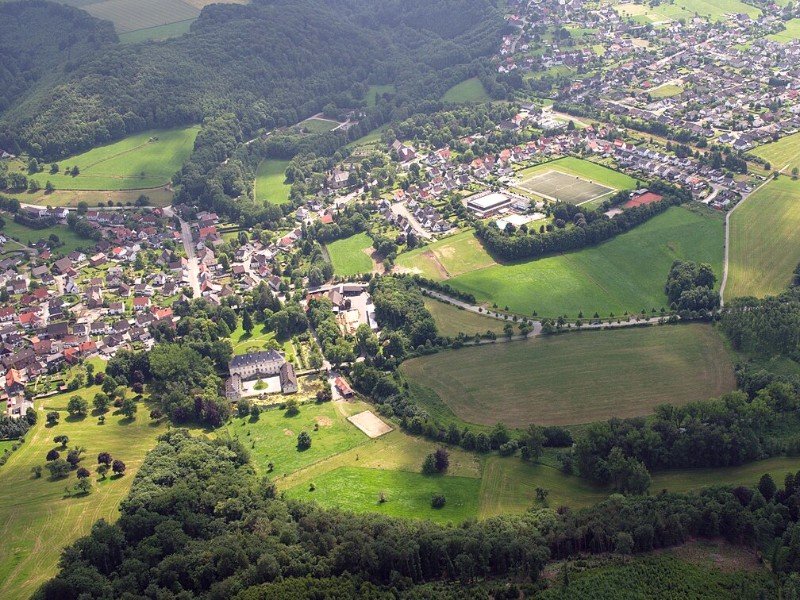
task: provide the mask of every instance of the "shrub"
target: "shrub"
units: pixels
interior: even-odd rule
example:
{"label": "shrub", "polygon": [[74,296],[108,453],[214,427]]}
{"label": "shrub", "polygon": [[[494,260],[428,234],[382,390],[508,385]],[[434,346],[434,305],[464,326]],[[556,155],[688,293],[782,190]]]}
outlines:
{"label": "shrub", "polygon": [[297,447],[299,451],[303,451],[308,449],[311,447],[312,441],[310,435],[306,431],[302,431],[298,436],[297,441]]}
{"label": "shrub", "polygon": [[440,509],[444,507],[446,503],[446,497],[442,494],[438,494],[432,497],[431,504],[432,508],[436,509]]}

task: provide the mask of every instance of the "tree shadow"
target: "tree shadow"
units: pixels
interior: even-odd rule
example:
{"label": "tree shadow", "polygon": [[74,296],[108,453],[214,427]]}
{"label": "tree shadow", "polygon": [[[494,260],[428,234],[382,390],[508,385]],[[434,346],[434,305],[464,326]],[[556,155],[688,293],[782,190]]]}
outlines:
{"label": "tree shadow", "polygon": [[124,477],[124,473],[120,474],[114,474],[108,477],[109,480],[114,481],[115,481]]}
{"label": "tree shadow", "polygon": [[85,414],[81,415],[70,415],[65,418],[64,421],[68,423],[75,423],[84,421],[87,417],[87,416],[88,415]]}
{"label": "tree shadow", "polygon": [[131,417],[124,417],[118,421],[118,425],[123,426],[127,426],[135,422],[136,418],[137,417],[133,416]]}

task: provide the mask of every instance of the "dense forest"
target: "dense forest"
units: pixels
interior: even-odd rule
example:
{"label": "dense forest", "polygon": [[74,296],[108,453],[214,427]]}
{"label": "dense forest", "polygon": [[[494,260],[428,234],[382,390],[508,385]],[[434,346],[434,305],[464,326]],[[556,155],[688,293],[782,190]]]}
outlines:
{"label": "dense forest", "polygon": [[[200,122],[231,113],[245,134],[293,124],[332,103],[344,109],[361,106],[369,84],[396,83],[398,102],[437,96],[467,74],[462,70],[475,58],[490,52],[502,25],[502,17],[488,0],[475,1],[453,0],[431,3],[421,0],[381,2],[379,8],[366,0],[255,0],[248,5],[222,4],[207,6],[186,36],[161,42],[130,45],[108,45],[114,35],[107,25],[86,17],[87,40],[93,39],[96,49],[57,74],[50,73],[31,94],[12,87],[12,100],[21,100],[18,110],[6,112],[0,122],[0,145],[17,145],[40,157],[55,158],[150,128]],[[22,2],[4,4],[4,11],[13,11],[18,21],[36,23],[36,39],[54,39],[41,47],[31,42],[21,45],[32,50],[3,65],[12,74],[24,68],[26,58],[47,69],[46,59],[55,55],[52,44],[60,44],[65,18],[51,4]],[[66,17],[75,18],[71,9],[64,9]],[[82,50],[88,43],[72,43]],[[23,31],[7,39],[15,40]]]}
{"label": "dense forest", "polygon": [[[184,429],[166,433],[146,459],[114,525],[100,520],[89,534],[64,551],[58,576],[44,585],[34,597],[46,599],[153,597],[166,598],[297,598],[318,597],[469,598],[514,597],[541,589],[540,572],[548,559],[569,557],[581,553],[637,553],[680,544],[694,537],[723,538],[732,543],[759,548],[779,576],[792,572],[800,562],[800,476],[789,475],[779,484],[766,474],[755,488],[715,488],[689,495],[615,496],[591,508],[577,511],[545,509],[447,527],[423,521],[393,519],[378,515],[356,515],[280,498],[271,482],[256,477],[246,449],[236,440],[192,437]],[[796,592],[794,579],[782,579],[784,594]]]}

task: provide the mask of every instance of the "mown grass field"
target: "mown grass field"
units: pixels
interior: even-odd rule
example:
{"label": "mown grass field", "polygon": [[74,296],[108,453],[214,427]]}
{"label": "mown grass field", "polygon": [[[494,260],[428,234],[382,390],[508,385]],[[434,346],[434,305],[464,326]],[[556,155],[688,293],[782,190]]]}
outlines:
{"label": "mown grass field", "polygon": [[350,276],[372,272],[373,264],[370,254],[372,250],[372,240],[366,233],[362,232],[351,237],[334,241],[326,246],[335,274],[341,276]]}
{"label": "mown grass field", "polygon": [[[40,421],[27,434],[26,441],[0,470],[0,526],[3,542],[0,546],[0,597],[11,600],[29,598],[40,584],[55,574],[61,550],[80,536],[87,534],[98,519],[116,520],[119,503],[125,497],[146,453],[155,445],[156,437],[166,429],[166,425],[153,423],[148,416],[149,410],[141,403],[135,420],[130,421],[109,411],[104,425],[99,425],[97,417],[91,415],[81,420],[68,420],[66,410],[70,393],[35,402]],[[51,440],[60,433],[68,436],[70,449],[77,445],[85,447],[86,453],[81,464],[92,471],[93,493],[83,497],[64,497],[65,487],[73,487],[77,480],[73,471],[66,479],[51,481],[46,469],[39,480],[32,476],[31,469],[38,465],[44,467],[46,453],[57,445]],[[127,470],[123,478],[102,480],[94,473],[97,454],[105,450],[126,463]],[[45,426],[45,413],[55,409],[61,413],[61,422],[53,428]],[[91,387],[76,392],[91,401],[99,387]]]}
{"label": "mown grass field", "polygon": [[658,492],[665,488],[671,492],[689,492],[715,485],[727,485],[734,486],[738,485],[755,486],[763,474],[769,473],[779,485],[783,482],[787,473],[796,473],[800,468],[800,457],[792,457],[780,456],[733,467],[694,469],[686,469],[670,471],[654,472],[652,476],[651,492]]}
{"label": "mown grass field", "polygon": [[330,131],[339,125],[339,123],[332,120],[321,118],[310,118],[303,121],[298,125],[310,133],[324,133]]}
{"label": "mown grass field", "polygon": [[535,176],[551,171],[556,171],[570,175],[574,175],[616,190],[633,189],[640,187],[637,180],[625,174],[595,163],[575,157],[566,157],[524,169],[514,174],[522,183]]}
{"label": "mown grass field", "polygon": [[[229,435],[240,438],[250,450],[253,462],[261,472],[267,473],[270,461],[274,464],[274,475],[292,473],[311,464],[365,443],[370,439],[345,418],[350,415],[351,404],[329,402],[321,405],[311,404],[301,404],[299,415],[287,416],[284,410],[278,409],[263,411],[255,422],[250,417],[234,419],[227,427]],[[297,437],[302,430],[308,432],[312,439],[312,447],[302,452],[297,449]]]}
{"label": "mown grass field", "polygon": [[434,280],[443,280],[497,264],[487,252],[471,229],[441,239],[398,256],[395,262],[400,271],[420,274],[427,278]]}
{"label": "mown grass field", "polygon": [[[418,472],[396,471],[350,467],[342,467],[325,474],[314,480],[315,490],[301,486],[286,491],[288,498],[312,500],[327,508],[346,508],[355,512],[376,512],[390,516],[431,520],[435,522],[458,524],[477,515],[478,511],[480,479],[442,475],[424,475]],[[437,493],[446,497],[446,505],[440,509],[431,508],[431,500]],[[383,492],[386,502],[380,502],[379,498]]]}
{"label": "mown grass field", "polygon": [[[478,302],[508,306],[509,310],[530,316],[535,310],[541,316],[567,315],[574,319],[582,312],[587,318],[597,312],[602,316],[617,315],[667,307],[667,299],[662,288],[673,260],[681,259],[710,263],[717,277],[721,279],[724,248],[723,217],[714,211],[699,208],[695,211],[684,207],[674,207],[641,225],[598,246],[530,261],[476,268],[450,279],[448,283],[457,289],[474,294]],[[420,270],[435,275],[436,271],[417,260]],[[485,261],[492,259],[486,253]]]}
{"label": "mown grass field", "polygon": [[274,343],[277,344],[280,351],[285,353],[287,360],[292,360],[294,353],[293,345],[289,339],[283,342],[278,341],[274,330],[262,323],[254,323],[255,327],[249,334],[243,330],[241,321],[238,322],[237,329],[231,332],[231,342],[233,349],[234,355],[238,355],[265,350]]}
{"label": "mown grass field", "polygon": [[43,189],[34,193],[28,192],[16,193],[4,192],[4,194],[17,199],[22,203],[44,206],[65,207],[76,207],[81,202],[85,202],[91,207],[106,206],[110,203],[115,206],[124,205],[134,205],[141,194],[148,197],[150,206],[165,207],[171,204],[174,194],[170,187],[166,186],[137,190],[57,190],[48,194]]}
{"label": "mown grass field", "polygon": [[654,7],[649,4],[636,4],[628,3],[617,7],[617,11],[624,17],[633,17],[641,23],[661,23],[667,21],[676,21],[682,19],[690,20],[696,16],[705,17],[713,21],[719,21],[727,19],[729,14],[745,13],[753,17],[759,16],[760,11],[756,8],[738,0],[675,0],[674,4],[663,2]]}
{"label": "mown grass field", "polygon": [[290,162],[285,160],[268,159],[261,162],[257,170],[254,191],[256,200],[280,205],[288,203],[291,186],[285,181],[285,172]]}
{"label": "mown grass field", "polygon": [[514,427],[523,427],[529,423],[544,425],[565,425],[647,415],[659,404],[681,405],[690,401],[710,398],[735,389],[735,381],[732,362],[720,336],[708,325],[692,324],[677,326],[660,326],[603,331],[578,332],[517,342],[492,344],[439,353],[406,361],[401,368],[404,375],[416,384],[432,389],[458,418],[465,422],[490,425],[500,421]]}
{"label": "mown grass field", "polygon": [[368,107],[374,107],[377,103],[377,97],[386,93],[392,94],[396,92],[395,84],[387,84],[383,85],[370,85],[366,95],[366,102]]}
{"label": "mown grass field", "polygon": [[788,21],[783,21],[786,28],[784,31],[769,35],[767,38],[773,40],[784,43],[788,43],[792,41],[800,39],[800,19],[796,18]]}
{"label": "mown grass field", "polygon": [[682,86],[674,84],[665,84],[653,89],[649,91],[651,98],[658,99],[672,97],[680,94],[685,90]]}
{"label": "mown grass field", "polygon": [[491,331],[499,334],[503,333],[504,321],[476,314],[472,312],[460,309],[452,305],[427,297],[424,300],[425,306],[432,315],[440,335],[454,337],[463,332],[468,335],[481,334]]}
{"label": "mown grass field", "polygon": [[763,187],[750,197],[731,215],[730,228],[729,276],[725,292],[726,299],[744,296],[762,297],[777,294],[786,289],[791,282],[792,274],[800,259],[800,182],[783,176]]}
{"label": "mown grass field", "polygon": [[[43,164],[44,171],[32,176],[44,187],[47,181],[51,181],[57,190],[137,190],[162,186],[169,182],[173,174],[178,171],[191,153],[199,126],[164,130],[153,130],[127,137],[117,142],[96,148],[58,162],[59,173],[49,174],[49,164]],[[67,168],[78,166],[81,173],[74,177],[66,173]]]}
{"label": "mown grass field", "polygon": [[57,225],[39,230],[29,228],[21,224],[14,222],[10,215],[4,215],[5,224],[0,231],[5,235],[20,242],[25,245],[29,245],[37,242],[40,240],[47,240],[52,233],[58,236],[63,245],[53,250],[53,254],[66,255],[79,248],[90,248],[94,246],[95,242],[83,238],[78,235],[67,227],[62,225]]}
{"label": "mown grass field", "polygon": [[466,80],[452,87],[446,91],[442,98],[444,102],[460,103],[483,102],[492,101],[480,80],[476,77]]}
{"label": "mown grass field", "polygon": [[772,170],[783,170],[785,174],[790,175],[793,168],[797,167],[800,168],[800,132],[782,138],[778,141],[765,144],[752,150],[751,153],[764,159],[769,162]]}

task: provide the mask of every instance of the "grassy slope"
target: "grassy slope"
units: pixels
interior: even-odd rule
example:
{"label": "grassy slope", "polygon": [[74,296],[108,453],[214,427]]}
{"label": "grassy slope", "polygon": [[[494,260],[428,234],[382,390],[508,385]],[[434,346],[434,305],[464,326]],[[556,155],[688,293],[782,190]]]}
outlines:
{"label": "grassy slope", "polygon": [[756,155],[770,162],[772,170],[785,170],[785,174],[790,174],[794,167],[800,167],[800,133],[796,133],[791,135],[784,137],[777,141],[762,145],[752,150],[752,154]]}
{"label": "grassy slope", "polygon": [[43,189],[34,193],[28,192],[16,193],[4,192],[4,194],[17,199],[22,203],[45,206],[66,207],[75,207],[84,200],[90,206],[99,206],[102,201],[104,207],[111,201],[115,206],[119,203],[126,205],[133,205],[140,195],[144,195],[149,198],[151,206],[165,207],[171,205],[174,194],[169,187],[159,187],[137,190],[56,190],[51,193],[46,193]]}
{"label": "grassy slope", "polygon": [[789,285],[794,270],[800,260],[800,182],[782,177],[762,188],[733,213],[731,220],[729,279],[725,295],[726,299],[742,296],[762,297],[779,293]]}
{"label": "grassy slope", "polygon": [[387,84],[383,85],[371,85],[368,90],[366,96],[367,107],[374,107],[377,103],[377,96],[389,93],[395,93],[397,88],[392,84]]}
{"label": "grassy slope", "polygon": [[372,240],[366,233],[362,232],[351,237],[335,241],[327,245],[327,250],[334,268],[334,274],[341,276],[351,276],[371,272],[373,267],[372,260],[366,251],[372,247]]}
{"label": "grassy slope", "polygon": [[119,35],[120,42],[125,44],[136,43],[151,40],[162,40],[174,37],[178,37],[188,32],[194,19],[151,27],[123,33]]}
{"label": "grassy slope", "polygon": [[[191,153],[199,126],[165,130],[153,130],[127,137],[115,143],[99,147],[59,162],[60,172],[51,176],[48,165],[43,165],[46,170],[34,176],[43,187],[49,179],[57,189],[86,190],[115,190],[153,188],[167,184],[175,172],[179,170]],[[65,174],[65,169],[78,165],[81,173],[76,177]],[[159,140],[150,142],[155,136]]]}
{"label": "grassy slope", "polygon": [[454,337],[463,332],[469,335],[478,333],[482,334],[491,331],[499,334],[503,332],[504,322],[500,320],[478,315],[472,312],[459,309],[452,305],[430,298],[424,298],[424,305],[431,312],[440,335]]}
{"label": "grassy slope", "polygon": [[449,281],[452,286],[475,295],[479,302],[496,303],[518,313],[530,315],[535,309],[540,316],[567,315],[574,319],[582,310],[585,315],[631,312],[666,307],[667,300],[662,289],[672,261],[679,258],[710,263],[719,278],[722,273],[723,245],[723,223],[720,215],[705,211],[701,214],[679,207],[673,208],[630,231],[600,245],[574,252],[521,263],[498,265],[457,276]]}
{"label": "grassy slope", "polygon": [[497,264],[484,249],[482,244],[471,229],[441,239],[398,256],[395,264],[403,271],[419,273],[428,278],[435,280],[441,280],[470,272]]}
{"label": "grassy slope", "polygon": [[679,404],[715,396],[735,388],[732,363],[719,335],[709,326],[698,325],[668,326],[597,332],[582,332],[525,341],[466,348],[413,359],[402,364],[402,370],[408,378],[421,386],[433,389],[458,417],[466,422],[492,425],[499,420],[517,428],[529,423],[566,425],[650,414],[659,403]]}
{"label": "grassy slope", "polygon": [[457,103],[480,102],[487,102],[491,100],[482,83],[478,78],[470,78],[452,87],[446,92],[442,98],[443,101]]}
{"label": "grassy slope", "polygon": [[285,183],[285,171],[290,161],[269,159],[261,162],[257,170],[255,185],[255,197],[257,201],[263,201],[275,204],[285,204],[289,202],[289,195],[291,186]]}
{"label": "grassy slope", "polygon": [[637,180],[625,174],[592,162],[573,157],[566,157],[524,169],[516,174],[517,178],[523,180],[538,174],[553,170],[559,171],[566,174],[578,176],[605,186],[611,187],[619,190],[626,189],[633,189],[639,187]]}
{"label": "grassy slope", "polygon": [[770,473],[779,486],[787,473],[796,473],[800,468],[800,457],[786,457],[780,456],[739,466],[714,469],[689,469],[659,472],[653,473],[651,491],[656,492],[666,489],[673,492],[685,492],[698,490],[713,485],[740,485],[755,486],[763,474]]}
{"label": "grassy slope", "polygon": [[[118,505],[126,495],[146,452],[155,445],[155,438],[166,428],[162,425],[154,426],[148,417],[146,407],[140,403],[138,416],[132,423],[108,412],[105,425],[98,425],[96,416],[89,416],[81,421],[66,422],[66,404],[72,393],[37,401],[39,421],[26,437],[26,441],[0,470],[0,488],[6,491],[0,498],[0,533],[4,542],[0,547],[0,597],[7,599],[28,598],[42,582],[55,574],[58,558],[62,548],[88,532],[95,521],[101,518],[112,520],[116,518]],[[36,465],[44,466],[46,453],[55,446],[51,439],[60,433],[70,437],[69,448],[79,444],[87,449],[82,465],[94,471],[97,453],[105,450],[125,462],[128,469],[123,478],[99,482],[93,474],[94,491],[89,496],[78,498],[64,498],[64,486],[73,486],[77,480],[74,473],[64,480],[50,481],[46,472],[40,480],[31,477],[31,468]],[[62,411],[62,422],[53,428],[45,427],[45,413],[52,410]],[[79,393],[90,400],[100,388],[85,388]]]}

